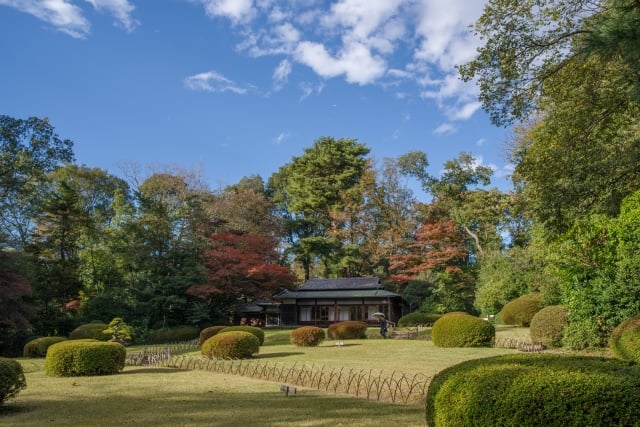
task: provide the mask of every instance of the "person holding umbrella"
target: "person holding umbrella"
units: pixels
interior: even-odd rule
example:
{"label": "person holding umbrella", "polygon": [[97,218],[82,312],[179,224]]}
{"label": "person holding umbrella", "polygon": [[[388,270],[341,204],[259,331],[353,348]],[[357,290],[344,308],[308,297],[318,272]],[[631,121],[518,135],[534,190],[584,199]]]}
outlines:
{"label": "person holding umbrella", "polygon": [[374,313],[373,316],[378,318],[380,321],[380,333],[384,340],[385,339],[387,338],[387,334],[388,324],[384,315],[385,314],[377,312],[379,313]]}

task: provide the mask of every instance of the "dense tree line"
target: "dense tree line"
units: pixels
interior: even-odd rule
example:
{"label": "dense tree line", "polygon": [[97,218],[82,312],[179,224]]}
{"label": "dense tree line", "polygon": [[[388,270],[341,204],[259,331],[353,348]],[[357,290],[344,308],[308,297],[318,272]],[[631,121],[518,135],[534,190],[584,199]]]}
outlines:
{"label": "dense tree line", "polygon": [[[571,320],[565,343],[576,348],[602,345],[612,328],[625,318],[640,312],[640,49],[638,35],[640,7],[634,0],[518,0],[490,0],[474,29],[483,43],[474,61],[460,66],[461,77],[479,82],[483,105],[497,125],[514,126],[509,156],[516,166],[510,193],[491,188],[491,171],[465,152],[446,162],[437,176],[430,173],[427,152],[413,152],[377,162],[364,143],[348,138],[322,137],[267,179],[252,175],[222,189],[210,190],[190,171],[161,170],[144,177],[129,173],[127,181],[106,171],[75,164],[71,141],[60,139],[47,119],[0,117],[0,339],[7,343],[25,331],[41,335],[66,334],[77,323],[123,317],[141,334],[151,329],[179,324],[206,325],[225,321],[236,305],[260,299],[312,277],[380,276],[391,290],[402,293],[412,309],[427,312],[463,311],[494,315],[509,301],[525,293],[542,292],[545,304],[565,304]],[[431,200],[420,204],[405,182],[416,179]]]}

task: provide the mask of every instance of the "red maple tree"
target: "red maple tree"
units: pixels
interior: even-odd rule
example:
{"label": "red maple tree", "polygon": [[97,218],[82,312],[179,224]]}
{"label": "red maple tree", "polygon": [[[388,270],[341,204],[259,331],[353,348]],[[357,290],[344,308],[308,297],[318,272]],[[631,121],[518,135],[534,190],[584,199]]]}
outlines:
{"label": "red maple tree", "polygon": [[207,279],[207,283],[192,286],[186,291],[190,294],[206,300],[209,304],[224,303],[245,302],[272,296],[279,289],[297,283],[298,279],[289,268],[278,263],[280,257],[275,249],[276,241],[270,237],[227,231],[211,235],[209,248],[204,255]]}

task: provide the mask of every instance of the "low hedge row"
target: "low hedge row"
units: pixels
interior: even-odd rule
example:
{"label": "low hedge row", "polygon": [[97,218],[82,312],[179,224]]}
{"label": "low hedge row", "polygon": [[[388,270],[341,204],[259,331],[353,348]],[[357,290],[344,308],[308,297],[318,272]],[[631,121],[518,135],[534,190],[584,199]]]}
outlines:
{"label": "low hedge row", "polygon": [[201,347],[201,353],[208,358],[225,359],[240,359],[251,358],[253,354],[259,353],[260,343],[258,338],[252,333],[244,331],[223,331],[206,340]]}
{"label": "low hedge row", "polygon": [[205,328],[201,331],[200,330],[199,341],[199,345],[201,346],[205,341],[218,333],[223,329],[229,327],[228,325],[219,325],[217,326],[212,326]]}
{"label": "low hedge row", "polygon": [[20,363],[15,360],[6,358],[0,358],[0,406],[8,399],[16,396],[20,391],[26,387],[26,382],[22,366]]}
{"label": "low hedge row", "polygon": [[45,362],[45,373],[50,376],[80,376],[107,375],[116,373],[124,369],[126,350],[122,344],[114,342],[104,342],[88,339],[86,340],[72,340],[60,342],[50,346],[47,352]]}
{"label": "low hedge row", "polygon": [[45,357],[48,349],[50,346],[59,342],[66,341],[69,339],[61,336],[52,336],[50,337],[40,337],[32,340],[25,344],[23,351],[23,356],[35,358],[40,357]]}
{"label": "low hedge row", "polygon": [[259,345],[263,345],[265,338],[265,334],[262,329],[257,327],[249,326],[237,325],[239,326],[229,326],[222,329],[217,333],[237,331],[247,332],[252,334],[257,337],[259,341]]}
{"label": "low hedge row", "polygon": [[90,323],[88,324],[80,325],[69,334],[69,339],[73,340],[84,339],[93,339],[101,341],[107,341],[111,338],[110,334],[104,332],[110,325],[103,323]]}
{"label": "low hedge row", "polygon": [[327,332],[329,339],[362,339],[366,338],[366,333],[368,326],[367,322],[357,321],[342,321],[344,322],[339,322],[329,325]]}
{"label": "low hedge row", "polygon": [[427,425],[434,426],[478,427],[503,425],[516,426],[637,426],[640,419],[640,400],[637,395],[640,388],[640,366],[619,360],[579,356],[551,355],[508,355],[467,361],[444,370],[434,376],[427,393]]}
{"label": "low hedge row", "polygon": [[397,323],[399,327],[411,327],[420,325],[425,326],[432,326],[441,316],[440,314],[432,313],[413,312],[403,316],[399,319]]}
{"label": "low hedge row", "polygon": [[304,326],[293,330],[290,335],[290,342],[295,345],[301,347],[310,347],[317,346],[324,340],[326,335],[323,329],[319,327],[313,326]]}
{"label": "low hedge row", "polygon": [[151,331],[147,339],[148,344],[161,344],[194,340],[199,338],[200,329],[194,326],[184,325],[182,326],[178,326],[158,329]]}
{"label": "low hedge row", "polygon": [[432,328],[432,338],[433,344],[439,347],[476,347],[491,346],[495,339],[495,329],[494,325],[484,320],[466,313],[460,312],[452,312],[444,315],[435,322]]}

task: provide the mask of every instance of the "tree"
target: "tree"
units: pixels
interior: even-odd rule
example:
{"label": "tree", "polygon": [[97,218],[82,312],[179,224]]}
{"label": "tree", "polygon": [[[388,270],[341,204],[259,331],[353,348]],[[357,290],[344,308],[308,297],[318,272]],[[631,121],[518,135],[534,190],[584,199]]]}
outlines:
{"label": "tree", "polygon": [[31,295],[32,291],[31,286],[25,275],[24,257],[20,254],[0,251],[0,340],[5,334],[1,332],[7,329],[15,330],[32,328],[30,321],[36,313],[36,307],[27,300]]}
{"label": "tree", "polygon": [[32,220],[38,210],[38,205],[43,194],[41,187],[46,178],[46,174],[53,171],[57,167],[73,161],[72,142],[67,139],[63,140],[55,133],[52,125],[45,119],[31,117],[25,120],[12,118],[4,115],[0,116],[0,247],[11,247],[21,250],[30,240],[30,236],[33,226]]}
{"label": "tree", "polygon": [[229,312],[235,304],[249,302],[259,299],[271,297],[276,291],[296,283],[298,279],[289,268],[279,264],[279,257],[275,249],[276,241],[272,238],[265,236],[243,234],[239,232],[222,232],[211,235],[209,248],[204,255],[204,259],[207,279],[205,283],[192,285],[187,292],[206,301],[210,307],[220,312]]}

